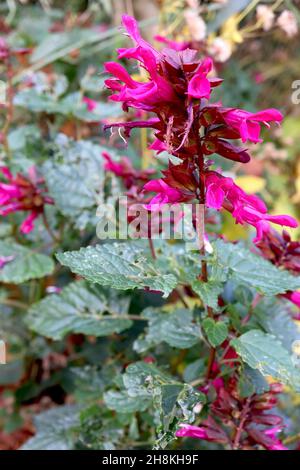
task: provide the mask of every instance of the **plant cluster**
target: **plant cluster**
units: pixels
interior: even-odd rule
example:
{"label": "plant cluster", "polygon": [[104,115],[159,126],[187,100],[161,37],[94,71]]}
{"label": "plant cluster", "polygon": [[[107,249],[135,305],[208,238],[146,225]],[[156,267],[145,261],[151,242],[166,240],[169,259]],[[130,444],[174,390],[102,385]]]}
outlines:
{"label": "plant cluster", "polygon": [[[32,33],[7,29],[0,42],[1,73],[6,80],[5,99],[1,110],[0,255],[0,333],[7,346],[7,364],[0,366],[0,448],[45,449],[170,449],[285,450],[299,447],[299,419],[296,404],[300,386],[299,351],[300,267],[300,243],[292,237],[298,225],[296,217],[269,209],[261,197],[244,189],[232,169],[253,166],[252,147],[258,152],[270,129],[281,125],[284,115],[275,108],[251,111],[223,105],[219,98],[225,85],[211,57],[169,41],[161,50],[145,40],[134,17],[123,15],[123,26],[133,45],[126,48],[104,22],[95,27],[85,15],[68,18],[58,14],[56,18],[43,17],[51,33],[46,36],[43,21]],[[111,224],[110,206],[117,207],[120,195],[127,196],[126,222],[135,224],[134,208],[138,207],[147,214],[146,224],[133,239],[123,239],[118,222],[105,241],[95,236],[98,220]],[[183,210],[186,204],[193,209],[188,229],[196,243],[188,250],[186,240],[164,236],[163,211],[169,206],[180,208],[171,221],[174,234],[180,224],[187,224]],[[222,220],[229,215],[231,225],[247,230],[247,239],[228,239]],[[98,49],[105,57],[103,74],[89,64]],[[151,224],[158,223],[160,237],[151,237]],[[118,46],[118,61],[109,60],[116,41]],[[139,138],[148,145],[142,157]]]}

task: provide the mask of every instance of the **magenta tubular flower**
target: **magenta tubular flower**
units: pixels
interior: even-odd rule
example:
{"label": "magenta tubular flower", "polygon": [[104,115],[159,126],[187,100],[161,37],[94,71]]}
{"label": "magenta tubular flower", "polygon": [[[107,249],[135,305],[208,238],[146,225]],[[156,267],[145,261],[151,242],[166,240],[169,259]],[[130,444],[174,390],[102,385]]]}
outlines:
{"label": "magenta tubular flower", "polygon": [[[265,233],[263,237],[256,245],[259,250],[261,255],[277,266],[285,269],[295,275],[300,273],[300,241],[293,241],[288,233],[284,230],[281,235],[273,229],[272,229]],[[280,296],[287,299],[300,309],[300,292],[290,291]],[[294,319],[298,319],[299,315],[297,315]]]}
{"label": "magenta tubular flower", "polygon": [[34,229],[34,222],[36,218],[43,214],[45,204],[53,204],[53,200],[45,194],[47,190],[44,186],[44,181],[42,178],[38,178],[34,167],[30,168],[27,177],[18,173],[15,178],[7,167],[0,167],[0,171],[9,183],[4,183],[0,182],[0,204],[3,208],[0,208],[0,215],[4,216],[19,211],[29,212],[27,216],[20,226],[20,231],[25,234],[28,233]]}
{"label": "magenta tubular flower", "polygon": [[283,297],[289,300],[300,309],[300,292],[294,291],[293,293],[292,291],[284,294],[282,294],[282,298]]}

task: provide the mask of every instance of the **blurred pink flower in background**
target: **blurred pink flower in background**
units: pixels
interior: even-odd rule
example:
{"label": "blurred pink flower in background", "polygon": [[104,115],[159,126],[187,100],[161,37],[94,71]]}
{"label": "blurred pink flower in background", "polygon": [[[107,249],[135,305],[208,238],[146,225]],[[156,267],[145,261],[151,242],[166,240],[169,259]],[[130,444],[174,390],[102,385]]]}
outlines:
{"label": "blurred pink flower in background", "polygon": [[44,185],[44,179],[38,177],[35,167],[31,167],[28,171],[27,177],[19,173],[15,176],[13,176],[9,169],[3,166],[4,167],[0,167],[0,171],[8,182],[0,182],[0,211],[0,215],[5,216],[11,213],[21,211],[28,212],[27,216],[20,227],[20,231],[26,234],[30,232],[34,229],[34,222],[36,218],[44,213],[44,206],[47,204],[53,204],[53,200],[45,194],[48,191]]}
{"label": "blurred pink flower in background", "polygon": [[262,4],[257,6],[256,13],[256,17],[258,22],[262,24],[262,27],[264,31],[269,31],[272,27],[274,23],[275,15],[273,11],[270,6]]}

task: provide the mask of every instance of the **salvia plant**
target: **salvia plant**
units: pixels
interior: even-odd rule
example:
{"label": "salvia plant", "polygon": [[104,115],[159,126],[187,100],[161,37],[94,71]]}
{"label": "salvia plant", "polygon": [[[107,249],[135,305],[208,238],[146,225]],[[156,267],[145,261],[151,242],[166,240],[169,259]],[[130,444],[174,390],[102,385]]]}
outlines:
{"label": "salvia plant", "polygon": [[[1,304],[1,333],[14,360],[0,366],[0,386],[11,385],[0,400],[10,400],[8,410],[1,417],[7,432],[22,429],[22,449],[178,449],[287,450],[298,445],[297,413],[292,402],[300,390],[299,348],[300,268],[300,245],[284,227],[297,228],[297,221],[289,215],[271,214],[262,198],[246,192],[234,180],[230,165],[247,165],[251,158],[246,146],[261,143],[271,125],[280,125],[283,115],[274,108],[253,112],[225,106],[214,95],[216,87],[222,90],[222,78],[216,77],[213,60],[186,46],[178,47],[171,41],[160,51],[143,39],[134,17],[123,15],[123,25],[133,47],[118,49],[118,61],[104,62],[105,77],[91,79],[93,71],[81,77],[81,93],[68,90],[68,78],[59,74],[28,74],[20,88],[16,66],[30,51],[5,42],[0,43],[0,55],[10,88],[1,142],[8,159],[1,167],[0,200],[1,227],[0,258]],[[229,212],[233,224],[251,227],[252,240],[230,242],[222,232],[220,215]],[[14,108],[38,114],[39,128],[25,122],[20,129],[11,130]],[[130,154],[138,133],[151,140],[149,148],[156,156],[144,160],[136,153]],[[102,84],[106,94],[102,102],[90,98],[90,92],[103,93]],[[136,228],[131,237],[124,235],[123,224]],[[180,226],[191,238],[178,237]],[[105,121],[106,134],[101,134],[99,121]],[[43,60],[41,51],[35,50],[36,60]],[[101,236],[100,226],[106,228],[104,241]],[[96,139],[84,138],[92,130]],[[76,140],[69,132],[74,124]],[[66,33],[66,43],[75,39]],[[39,165],[32,164],[36,154]],[[30,420],[35,413],[34,429]],[[171,227],[166,237],[166,223]]]}

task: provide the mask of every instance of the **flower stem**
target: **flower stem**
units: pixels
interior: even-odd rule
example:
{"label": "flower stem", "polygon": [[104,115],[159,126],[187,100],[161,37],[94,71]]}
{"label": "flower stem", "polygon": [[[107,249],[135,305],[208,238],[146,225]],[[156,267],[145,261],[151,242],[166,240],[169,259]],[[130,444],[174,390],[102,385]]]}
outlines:
{"label": "flower stem", "polygon": [[238,450],[240,446],[240,441],[246,419],[247,419],[250,408],[251,397],[248,397],[243,408],[241,412],[239,424],[236,430],[236,431],[233,443],[233,448],[234,450]]}
{"label": "flower stem", "polygon": [[43,212],[42,216],[43,218],[44,225],[47,231],[52,239],[55,243],[59,243],[60,241],[57,237],[55,233],[52,230],[49,224],[45,213]]}

